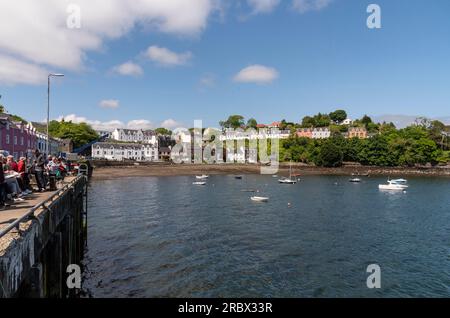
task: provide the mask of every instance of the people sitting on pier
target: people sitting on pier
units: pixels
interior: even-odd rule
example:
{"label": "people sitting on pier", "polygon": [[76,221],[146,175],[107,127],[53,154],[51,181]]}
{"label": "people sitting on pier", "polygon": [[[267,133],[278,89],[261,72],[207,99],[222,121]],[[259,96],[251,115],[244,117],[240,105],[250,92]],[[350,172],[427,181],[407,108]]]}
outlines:
{"label": "people sitting on pier", "polygon": [[20,179],[20,175],[17,171],[13,170],[14,168],[18,169],[17,163],[15,163],[14,158],[8,157],[6,162],[4,158],[2,159],[3,163],[3,167],[4,181],[6,188],[6,198],[14,202],[20,202],[24,201],[23,197],[31,193],[31,191],[22,189],[19,183]]}
{"label": "people sitting on pier", "polygon": [[22,190],[28,192],[28,193],[32,193],[32,189],[30,184],[29,173],[30,166],[29,162],[26,157],[21,157],[18,164],[18,172],[20,176],[20,180],[22,180],[18,183],[22,185]]}
{"label": "people sitting on pier", "polygon": [[50,161],[48,162],[47,167],[48,172],[49,176],[49,181],[50,191],[55,191],[56,189],[56,179],[61,177],[60,167],[60,163],[56,157],[52,157]]}

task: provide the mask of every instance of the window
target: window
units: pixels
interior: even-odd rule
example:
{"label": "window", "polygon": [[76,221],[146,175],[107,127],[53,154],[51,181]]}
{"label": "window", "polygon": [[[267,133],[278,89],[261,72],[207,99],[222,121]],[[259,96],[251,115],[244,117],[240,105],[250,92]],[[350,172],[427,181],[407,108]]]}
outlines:
{"label": "window", "polygon": [[10,137],[8,133],[6,136],[6,144],[9,144],[10,142]]}
{"label": "window", "polygon": [[21,140],[21,144],[23,147],[24,143],[24,138],[22,135]]}
{"label": "window", "polygon": [[17,145],[17,136],[14,136],[14,145]]}

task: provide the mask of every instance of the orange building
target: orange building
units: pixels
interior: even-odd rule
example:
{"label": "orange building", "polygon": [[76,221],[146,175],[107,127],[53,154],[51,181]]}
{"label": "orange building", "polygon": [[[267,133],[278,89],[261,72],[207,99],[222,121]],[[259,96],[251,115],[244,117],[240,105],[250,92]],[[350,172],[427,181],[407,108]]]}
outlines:
{"label": "orange building", "polygon": [[365,128],[357,127],[353,127],[349,129],[348,134],[348,138],[356,138],[363,139],[367,138],[367,131]]}

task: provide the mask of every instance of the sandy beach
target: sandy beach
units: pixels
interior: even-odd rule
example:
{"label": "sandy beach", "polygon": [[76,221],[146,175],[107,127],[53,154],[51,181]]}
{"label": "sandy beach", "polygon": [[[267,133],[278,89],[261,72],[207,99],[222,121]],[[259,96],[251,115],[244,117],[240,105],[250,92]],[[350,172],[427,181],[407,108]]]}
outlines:
{"label": "sandy beach", "polygon": [[[93,175],[94,179],[110,179],[126,177],[167,176],[190,175],[199,175],[203,174],[214,175],[229,175],[252,174],[260,174],[261,165],[245,164],[217,164],[213,165],[201,164],[184,164],[180,165],[172,164],[153,164],[151,165],[128,165],[100,167],[96,166]],[[303,165],[295,163],[292,167],[292,173],[302,175],[338,175],[367,174],[371,175],[394,176],[450,176],[450,168],[446,167],[424,168],[382,167],[350,166],[345,166],[337,168],[327,168]],[[281,164],[279,168],[278,174],[282,176],[289,174],[289,164]]]}

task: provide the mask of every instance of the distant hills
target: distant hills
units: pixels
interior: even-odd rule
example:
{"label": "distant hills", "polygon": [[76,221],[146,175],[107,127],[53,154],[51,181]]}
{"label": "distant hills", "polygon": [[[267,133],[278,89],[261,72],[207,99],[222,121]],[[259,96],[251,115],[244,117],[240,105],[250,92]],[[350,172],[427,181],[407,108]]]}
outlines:
{"label": "distant hills", "polygon": [[404,128],[414,123],[416,119],[420,117],[424,117],[429,118],[434,120],[438,120],[442,122],[447,125],[450,125],[450,116],[444,117],[431,118],[427,116],[422,116],[416,115],[418,116],[404,115],[382,115],[380,116],[372,116],[373,121],[376,122],[393,122],[397,128]]}

